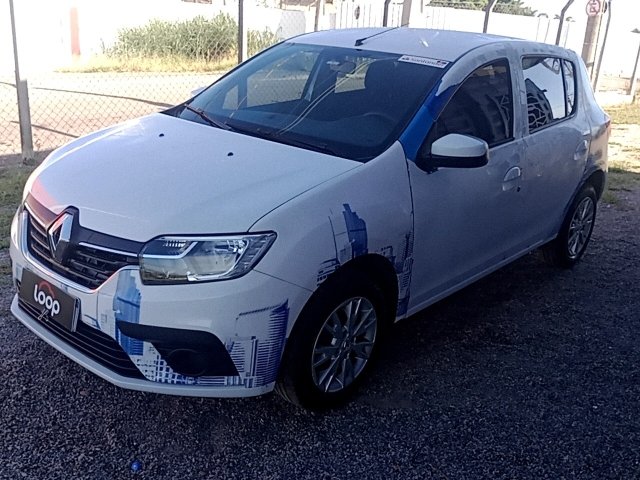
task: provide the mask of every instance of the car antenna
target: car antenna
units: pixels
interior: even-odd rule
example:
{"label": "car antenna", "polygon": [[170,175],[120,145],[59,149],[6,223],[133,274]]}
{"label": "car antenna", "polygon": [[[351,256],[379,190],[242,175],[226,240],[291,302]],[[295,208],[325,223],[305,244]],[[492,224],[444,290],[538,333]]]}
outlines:
{"label": "car antenna", "polygon": [[408,24],[409,23],[405,24],[388,29],[386,29],[380,32],[373,34],[369,36],[358,39],[355,42],[355,47],[362,46],[364,42],[365,41],[369,39],[389,32],[399,28],[404,27],[408,25]]}

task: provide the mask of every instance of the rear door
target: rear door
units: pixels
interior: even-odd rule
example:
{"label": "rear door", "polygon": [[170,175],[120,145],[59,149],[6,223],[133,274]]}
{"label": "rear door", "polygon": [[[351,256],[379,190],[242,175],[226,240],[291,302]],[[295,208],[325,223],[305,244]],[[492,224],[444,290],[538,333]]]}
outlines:
{"label": "rear door", "polygon": [[526,158],[523,168],[522,192],[526,202],[526,226],[535,242],[546,241],[556,234],[563,219],[565,210],[582,178],[588,155],[591,138],[591,131],[586,116],[579,113],[577,89],[578,66],[568,59],[550,55],[525,55],[521,57],[524,86],[526,92],[527,124],[528,131],[525,137]]}

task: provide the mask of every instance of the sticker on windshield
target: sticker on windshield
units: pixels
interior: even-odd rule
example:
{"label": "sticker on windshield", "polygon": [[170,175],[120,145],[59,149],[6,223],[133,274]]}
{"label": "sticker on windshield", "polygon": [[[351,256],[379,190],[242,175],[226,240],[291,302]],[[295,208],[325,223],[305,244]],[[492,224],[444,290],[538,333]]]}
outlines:
{"label": "sticker on windshield", "polygon": [[448,66],[450,62],[442,60],[424,57],[415,56],[407,55],[402,55],[397,61],[403,62],[419,64],[427,66],[430,66],[442,69]]}

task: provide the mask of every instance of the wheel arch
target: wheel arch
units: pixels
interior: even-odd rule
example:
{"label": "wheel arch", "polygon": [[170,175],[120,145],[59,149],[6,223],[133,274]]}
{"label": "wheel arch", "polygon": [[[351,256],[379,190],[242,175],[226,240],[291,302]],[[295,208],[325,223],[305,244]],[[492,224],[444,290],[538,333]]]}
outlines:
{"label": "wheel arch", "polygon": [[348,272],[355,270],[367,276],[380,290],[385,302],[387,318],[393,321],[396,317],[399,290],[397,274],[390,260],[383,256],[378,254],[367,254],[356,257],[347,262],[330,275],[325,282],[329,282],[338,275],[342,275]]}
{"label": "wheel arch", "polygon": [[606,175],[604,171],[598,169],[592,173],[587,179],[584,183],[591,185],[595,189],[597,198],[599,201],[604,192],[606,184]]}

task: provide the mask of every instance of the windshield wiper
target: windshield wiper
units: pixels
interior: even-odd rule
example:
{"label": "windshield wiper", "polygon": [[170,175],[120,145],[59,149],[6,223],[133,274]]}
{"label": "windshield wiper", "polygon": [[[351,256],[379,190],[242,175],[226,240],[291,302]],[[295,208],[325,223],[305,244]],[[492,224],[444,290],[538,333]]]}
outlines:
{"label": "windshield wiper", "polygon": [[284,131],[269,130],[259,127],[250,128],[233,124],[235,125],[225,125],[234,131],[256,137],[306,149],[335,156],[340,156],[340,155],[323,143],[316,143],[284,137],[283,136]]}
{"label": "windshield wiper", "polygon": [[291,138],[283,138],[279,135],[273,135],[273,139],[282,143],[288,144],[289,145],[307,149],[321,153],[336,156],[340,156],[336,151],[328,147],[327,144],[321,143],[306,142],[306,141],[290,139]]}
{"label": "windshield wiper", "polygon": [[184,104],[184,108],[196,114],[212,126],[226,130],[233,130],[230,126],[225,123],[216,120],[208,116],[203,110],[193,107],[188,104]]}

